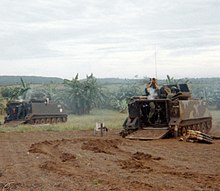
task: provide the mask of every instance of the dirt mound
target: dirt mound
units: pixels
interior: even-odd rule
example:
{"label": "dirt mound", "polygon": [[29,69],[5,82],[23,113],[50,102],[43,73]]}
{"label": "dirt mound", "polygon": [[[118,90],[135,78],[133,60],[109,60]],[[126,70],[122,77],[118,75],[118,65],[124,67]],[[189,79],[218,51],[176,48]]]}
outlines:
{"label": "dirt mound", "polygon": [[62,153],[62,156],[61,154],[60,158],[62,162],[70,161],[74,161],[76,158],[76,156],[72,154],[68,153]]}
{"label": "dirt mound", "polygon": [[[39,166],[42,170],[46,170],[60,175],[71,176],[76,176],[79,174],[77,169],[79,166],[76,155],[72,153],[64,151],[67,144],[68,145],[75,144],[82,141],[83,140],[67,140],[63,139],[61,140],[47,141],[47,140],[42,142],[36,143],[31,145],[29,152],[34,153],[42,154],[47,156],[50,159],[42,160],[42,162]],[[71,151],[72,152],[71,149],[67,149],[67,151]]]}
{"label": "dirt mound", "polygon": [[133,159],[142,160],[150,160],[148,159],[157,160],[161,160],[164,158],[160,157],[155,157],[154,155],[154,157],[150,154],[139,152],[135,152],[137,153],[134,153],[132,157]]}
{"label": "dirt mound", "polygon": [[119,151],[118,145],[121,144],[122,141],[118,139],[110,140],[94,139],[96,140],[89,140],[84,142],[81,148],[84,150],[89,150],[94,152],[97,153],[114,154],[115,151]]}
{"label": "dirt mound", "polygon": [[72,142],[69,140],[64,140],[46,141],[48,140],[38,143],[32,144],[29,150],[29,152],[33,153],[37,153],[46,155],[53,159],[53,160],[57,160],[63,162],[72,161],[76,159],[76,156],[73,154],[65,152],[63,152],[61,148],[58,147],[63,145],[67,143],[68,142]]}
{"label": "dirt mound", "polygon": [[39,143],[32,144],[29,150],[29,152],[35,153],[48,154],[49,154],[51,149],[55,148],[57,145],[55,144],[52,143],[54,142],[48,141],[47,140]]}
{"label": "dirt mound", "polygon": [[77,163],[71,164],[72,165],[68,164],[62,163],[54,161],[48,161],[44,162],[41,166],[40,164],[40,168],[43,170],[46,170],[50,172],[56,173],[60,175],[71,176],[77,176],[78,174],[77,166],[78,167],[79,167]]}
{"label": "dirt mound", "polygon": [[149,171],[153,171],[153,169],[151,167],[152,163],[153,165],[153,160],[160,160],[163,158],[159,157],[152,157],[152,155],[147,153],[139,152],[137,152],[133,154],[129,160],[119,161],[121,162],[119,162],[122,169],[148,169]]}
{"label": "dirt mound", "polygon": [[152,158],[152,155],[150,154],[146,154],[141,152],[137,152],[133,154],[132,158],[138,160],[147,160]]}

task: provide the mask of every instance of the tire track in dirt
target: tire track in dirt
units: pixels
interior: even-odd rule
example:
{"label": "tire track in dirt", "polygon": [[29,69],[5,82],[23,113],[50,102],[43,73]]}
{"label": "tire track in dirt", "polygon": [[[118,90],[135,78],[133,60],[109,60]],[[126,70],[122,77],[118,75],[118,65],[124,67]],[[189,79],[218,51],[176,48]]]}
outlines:
{"label": "tire track in dirt", "polygon": [[[117,159],[113,161],[117,166],[117,171],[122,174],[123,174],[125,169],[132,169],[141,168],[142,170],[149,167],[144,166],[141,162],[137,161],[141,158],[147,158],[150,156],[149,155],[142,153],[136,152],[138,153],[133,154],[120,148],[120,145],[126,145],[126,143],[119,139],[107,140],[95,139],[97,140],[89,140],[83,143],[82,148],[83,150],[87,150],[91,151],[95,153],[101,153],[120,156],[119,158],[124,158],[127,160],[121,160]],[[99,175],[99,180],[108,185],[110,186],[109,190],[125,190],[125,191],[129,190],[133,191],[140,190],[146,191],[144,190],[152,190],[153,186],[144,182],[138,180],[138,179],[134,180],[130,180],[126,177],[125,179],[119,179],[117,174],[114,178],[114,176],[110,176],[107,174],[103,175]],[[131,161],[129,157],[133,156],[135,156],[131,158],[135,159]],[[154,160],[160,160],[156,157],[155,156]],[[116,185],[115,187],[111,188],[113,186],[111,185]],[[122,171],[121,173],[120,168],[121,166]],[[102,178],[105,177],[105,179]]]}
{"label": "tire track in dirt", "polygon": [[[71,153],[64,153],[61,149],[67,144],[76,144],[80,143],[82,151],[89,151],[95,154],[93,155],[102,154],[101,157],[108,155],[112,156],[118,154],[125,158],[132,156],[132,160],[118,160],[118,158],[112,160],[110,157],[109,162],[111,163],[115,163],[118,170],[122,169],[123,171],[126,169],[134,169],[136,168],[140,170],[147,169],[152,170],[144,164],[145,159],[160,160],[160,158],[150,156],[150,155],[138,152],[134,154],[120,149],[120,145],[123,141],[116,139],[105,140],[99,139],[75,139],[73,140],[65,140],[45,141],[38,143],[32,144],[29,150],[31,152],[45,155],[50,159],[43,162],[39,167],[43,170],[45,170],[65,176],[73,176],[76,178],[81,179],[92,182],[96,182],[100,185],[105,185],[107,190],[136,190],[138,186],[139,190],[149,190],[153,187],[151,185],[137,180],[118,179],[118,175],[114,177],[108,174],[108,171],[97,171],[98,168],[94,167],[91,170],[90,166],[85,167],[79,160],[75,154]],[[94,157],[95,160],[98,157]],[[76,150],[73,152],[77,152]]]}
{"label": "tire track in dirt", "polygon": [[[163,163],[160,163],[160,160],[166,160],[166,158],[152,156],[151,154],[140,152],[136,152],[136,153],[131,154],[129,159],[119,161],[119,166],[120,164],[121,168],[129,171],[132,173],[139,174],[137,173],[144,174],[148,174],[147,178],[149,178],[159,174],[162,176],[160,177],[166,177],[166,175],[170,175],[169,179],[177,180],[184,183],[181,185],[184,188],[184,185],[189,182],[196,182],[201,185],[201,188],[205,188],[215,190],[219,190],[217,189],[220,185],[220,178],[219,174],[209,174],[194,172],[190,169],[183,171],[178,171],[178,169],[168,166]],[[158,186],[159,191],[163,187]],[[175,186],[170,186],[171,191],[174,187]]]}
{"label": "tire track in dirt", "polygon": [[56,174],[59,176],[73,179],[77,182],[87,182],[83,185],[75,185],[74,189],[87,190],[100,190],[114,190],[118,191],[137,190],[163,190],[164,184],[164,179],[169,178],[170,184],[166,185],[166,190],[175,190],[176,187],[183,189],[195,182],[199,184],[202,187],[216,189],[219,184],[219,176],[211,174],[201,174],[191,171],[190,169],[182,171],[166,165],[166,158],[152,155],[153,154],[146,153],[146,149],[138,148],[139,151],[134,152],[133,148],[130,152],[127,147],[135,147],[135,144],[129,145],[126,140],[116,139],[90,138],[83,138],[79,139],[65,139],[50,141],[45,141],[37,143],[31,145],[29,152],[39,154],[44,156],[39,166],[40,169],[49,173]]}
{"label": "tire track in dirt", "polygon": [[52,171],[61,175],[73,175],[77,176],[81,173],[76,169],[80,166],[79,165],[76,159],[77,158],[75,154],[73,153],[65,152],[61,149],[59,147],[66,144],[70,143],[75,144],[81,140],[74,141],[62,139],[63,140],[47,141],[48,140],[38,143],[32,144],[29,150],[30,153],[36,153],[45,155],[47,158],[43,161],[42,162],[39,167],[44,170]]}

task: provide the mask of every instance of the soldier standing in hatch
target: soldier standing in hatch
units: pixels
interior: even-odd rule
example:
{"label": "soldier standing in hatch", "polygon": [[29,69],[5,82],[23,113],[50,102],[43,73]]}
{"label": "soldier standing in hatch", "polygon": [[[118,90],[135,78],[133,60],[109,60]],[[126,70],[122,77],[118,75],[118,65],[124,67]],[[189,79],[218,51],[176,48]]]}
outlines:
{"label": "soldier standing in hatch", "polygon": [[148,87],[151,81],[151,78],[150,81],[146,86],[145,91],[145,95],[148,96],[149,96],[150,92],[149,94]]}
{"label": "soldier standing in hatch", "polygon": [[149,82],[146,86],[145,91],[146,96],[151,96],[148,98],[152,99],[156,97],[158,95],[159,91],[159,85],[157,83],[155,78],[152,78],[151,80],[151,77]]}
{"label": "soldier standing in hatch", "polygon": [[159,90],[159,85],[157,83],[155,78],[151,78],[153,79],[150,79],[150,81],[147,85],[147,89],[150,88],[154,89],[155,90]]}
{"label": "soldier standing in hatch", "polygon": [[[157,97],[159,93],[159,84],[158,86],[157,82],[155,78],[151,78],[153,79],[150,79],[150,81],[147,85],[147,89],[146,87],[148,94],[149,98],[147,99],[155,99],[155,97]],[[153,123],[153,117],[155,113],[155,109],[156,107],[154,102],[150,102],[149,104],[150,110],[148,116],[148,123],[151,124]]]}

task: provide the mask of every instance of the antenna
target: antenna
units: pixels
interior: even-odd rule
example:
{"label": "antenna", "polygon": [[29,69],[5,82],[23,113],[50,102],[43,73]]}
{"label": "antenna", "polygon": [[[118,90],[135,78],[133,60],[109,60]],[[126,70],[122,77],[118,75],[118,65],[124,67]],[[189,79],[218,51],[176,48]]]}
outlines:
{"label": "antenna", "polygon": [[157,55],[156,44],[155,42],[155,77],[157,80],[157,56],[156,58]]}

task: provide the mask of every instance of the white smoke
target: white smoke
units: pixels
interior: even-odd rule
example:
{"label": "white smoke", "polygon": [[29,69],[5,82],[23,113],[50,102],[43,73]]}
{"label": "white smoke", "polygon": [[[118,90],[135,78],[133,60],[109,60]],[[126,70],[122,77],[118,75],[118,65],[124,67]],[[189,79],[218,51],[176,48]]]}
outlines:
{"label": "white smoke", "polygon": [[148,92],[149,90],[149,95],[146,97],[150,100],[151,100],[155,99],[158,95],[154,88],[149,88]]}

